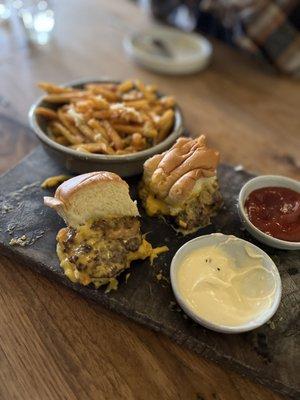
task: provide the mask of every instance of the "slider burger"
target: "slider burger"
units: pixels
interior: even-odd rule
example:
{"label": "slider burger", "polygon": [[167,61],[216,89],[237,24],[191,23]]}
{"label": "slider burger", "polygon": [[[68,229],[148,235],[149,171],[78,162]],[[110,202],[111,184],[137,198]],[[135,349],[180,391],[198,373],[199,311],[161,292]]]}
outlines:
{"label": "slider burger", "polygon": [[216,174],[216,170],[219,160],[219,152],[207,147],[205,135],[202,135],[196,139],[186,138],[179,138],[173,146],[167,151],[161,154],[156,155],[149,159],[144,164],[144,172],[142,181],[140,185],[139,193],[146,211],[149,216],[160,215],[169,216],[175,224],[176,228],[183,233],[191,233],[211,223],[211,217],[215,215],[222,203]]}
{"label": "slider burger", "polygon": [[114,173],[106,172],[94,172],[81,175],[68,180],[61,184],[57,189],[54,197],[44,197],[44,204],[55,209],[64,220],[68,226],[60,230],[57,235],[57,252],[61,265],[67,277],[73,282],[78,282],[84,285],[92,283],[97,287],[107,284],[115,288],[117,284],[116,277],[124,270],[129,267],[132,260],[144,259],[150,256],[152,258],[166,249],[152,249],[152,247],[141,234],[140,229],[139,213],[136,204],[131,200],[127,183]]}

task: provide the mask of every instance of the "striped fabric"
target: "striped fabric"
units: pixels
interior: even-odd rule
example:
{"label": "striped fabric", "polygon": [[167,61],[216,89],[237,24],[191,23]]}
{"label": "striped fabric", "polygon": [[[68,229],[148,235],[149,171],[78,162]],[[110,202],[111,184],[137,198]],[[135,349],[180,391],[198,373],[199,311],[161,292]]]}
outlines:
{"label": "striped fabric", "polygon": [[152,10],[155,16],[159,19],[187,30],[200,30],[218,37],[233,45],[265,59],[281,71],[290,74],[300,76],[300,0],[191,0],[167,0],[163,1],[157,0],[152,0]]}

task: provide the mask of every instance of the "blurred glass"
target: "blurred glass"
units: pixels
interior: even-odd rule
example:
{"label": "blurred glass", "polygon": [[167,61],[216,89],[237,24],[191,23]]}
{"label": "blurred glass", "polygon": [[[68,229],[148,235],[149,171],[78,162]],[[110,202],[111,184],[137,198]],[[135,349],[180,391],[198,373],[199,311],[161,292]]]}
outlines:
{"label": "blurred glass", "polygon": [[51,39],[54,26],[55,23],[53,7],[52,6],[52,2],[44,0],[24,0],[22,5],[20,9],[20,15],[29,38],[33,42],[42,45],[47,44]]}
{"label": "blurred glass", "polygon": [[21,9],[23,6],[23,0],[10,0],[11,5],[12,9],[12,11],[16,11],[18,16],[21,16]]}
{"label": "blurred glass", "polygon": [[10,4],[9,0],[0,0],[0,22],[3,21],[7,20],[9,19],[11,14],[10,9]]}

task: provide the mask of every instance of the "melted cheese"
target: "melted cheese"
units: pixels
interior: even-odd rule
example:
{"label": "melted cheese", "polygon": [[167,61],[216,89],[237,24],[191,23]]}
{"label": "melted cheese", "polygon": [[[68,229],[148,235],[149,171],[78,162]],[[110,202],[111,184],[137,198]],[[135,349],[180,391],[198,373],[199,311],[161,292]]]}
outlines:
{"label": "melted cheese", "polygon": [[161,200],[155,198],[150,194],[149,194],[146,199],[146,203],[145,205],[147,212],[147,213],[149,216],[153,216],[157,214],[169,214],[170,212],[169,207],[166,203]]}
{"label": "melted cheese", "polygon": [[190,202],[194,200],[195,197],[198,197],[200,202],[204,204],[210,204],[212,195],[218,188],[217,178],[215,176],[210,178],[203,178],[198,180],[195,185],[190,195],[183,203],[175,205],[171,204],[164,200],[156,198],[149,190],[146,186],[140,186],[140,195],[143,200],[144,198],[144,205],[148,215],[153,216],[159,214],[167,215],[176,216],[182,211],[188,208]]}
{"label": "melted cheese", "polygon": [[42,182],[41,187],[41,188],[46,189],[55,187],[59,185],[70,178],[70,176],[66,175],[56,175],[58,176],[53,176],[49,177]]}
{"label": "melted cheese", "polygon": [[[78,282],[84,285],[88,285],[92,282],[97,288],[103,285],[109,284],[107,291],[114,289],[115,291],[117,288],[117,280],[114,278],[91,278],[87,272],[77,270],[73,264],[69,260],[69,255],[63,251],[59,243],[57,245],[57,252],[60,262],[60,264],[63,269],[66,276],[74,283]],[[132,261],[139,260],[143,260],[149,257],[151,264],[156,257],[160,254],[169,250],[167,246],[152,248],[152,246],[144,237],[140,246],[137,251],[132,252],[128,252],[126,259],[126,264],[124,268],[129,268]],[[87,264],[88,255],[84,254],[80,254],[78,257],[79,262],[85,265]],[[87,235],[90,230],[89,227],[84,226],[84,229],[80,229],[81,236],[84,237]],[[102,242],[104,250],[105,246],[105,242],[98,239],[97,248],[99,248]]]}

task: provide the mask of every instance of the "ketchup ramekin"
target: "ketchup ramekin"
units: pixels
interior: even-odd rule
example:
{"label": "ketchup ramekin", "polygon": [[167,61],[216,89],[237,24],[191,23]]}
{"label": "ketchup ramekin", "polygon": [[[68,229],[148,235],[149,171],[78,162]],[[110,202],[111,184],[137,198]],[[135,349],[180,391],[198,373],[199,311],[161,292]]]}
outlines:
{"label": "ketchup ramekin", "polygon": [[245,203],[250,193],[257,189],[268,187],[281,187],[291,189],[295,191],[300,193],[300,181],[295,180],[287,177],[282,176],[270,175],[263,175],[251,179],[246,183],[244,185],[240,191],[238,199],[238,208],[240,217],[242,222],[249,233],[258,240],[263,243],[271,247],[286,250],[300,250],[300,242],[294,242],[278,239],[267,234],[263,232],[259,229],[251,222],[249,218],[245,207]]}

